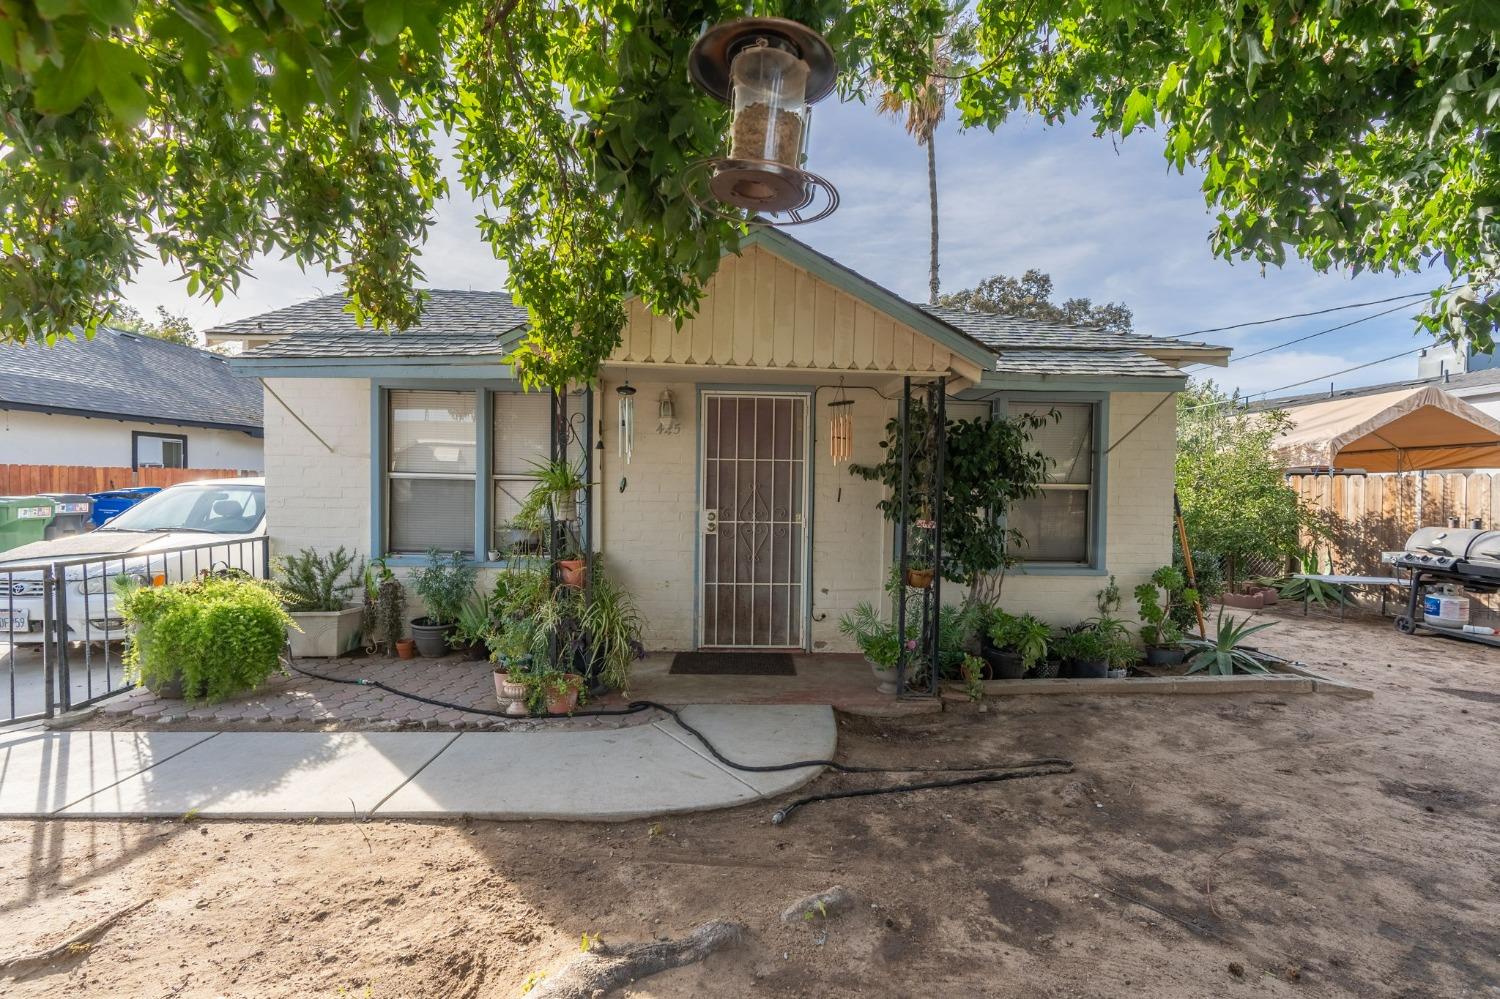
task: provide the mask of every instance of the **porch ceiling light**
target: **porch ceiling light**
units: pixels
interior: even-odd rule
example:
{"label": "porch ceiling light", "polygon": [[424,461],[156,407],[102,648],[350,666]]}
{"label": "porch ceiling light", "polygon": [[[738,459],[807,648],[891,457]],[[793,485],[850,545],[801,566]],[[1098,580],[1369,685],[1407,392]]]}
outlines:
{"label": "porch ceiling light", "polygon": [[619,436],[618,452],[628,465],[633,455],[633,449],[635,430],[635,406],[634,397],[637,390],[627,382],[616,389],[618,399]]}
{"label": "porch ceiling light", "polygon": [[[773,225],[797,225],[827,217],[838,205],[838,193],[831,183],[803,168],[811,106],[832,92],[838,69],[831,49],[821,34],[793,20],[751,17],[726,22],[707,28],[688,55],[691,80],[709,94],[733,107],[729,155],[702,160],[690,166],[685,179],[689,193],[706,187],[715,202],[751,211],[754,223]],[[700,206],[711,213],[745,221],[738,213],[729,214],[708,200],[695,197]]]}

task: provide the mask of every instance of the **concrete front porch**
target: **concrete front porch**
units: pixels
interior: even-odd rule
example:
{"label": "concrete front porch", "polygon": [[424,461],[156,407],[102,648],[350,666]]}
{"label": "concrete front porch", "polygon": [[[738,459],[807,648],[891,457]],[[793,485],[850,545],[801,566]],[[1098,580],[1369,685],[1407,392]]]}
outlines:
{"label": "concrete front porch", "polygon": [[[220,730],[492,730],[618,727],[632,719],[583,717],[565,720],[506,719],[428,704],[372,687],[312,678],[295,673],[271,678],[257,693],[216,704],[191,704],[159,697],[145,689],[130,690],[102,703],[90,726],[123,729],[194,728]],[[673,653],[653,653],[635,664],[629,697],[614,692],[589,706],[599,708],[621,707],[630,700],[648,700],[673,706],[713,704],[822,705],[853,714],[890,715],[942,710],[936,699],[899,700],[878,692],[869,667],[860,656],[844,654],[794,654],[796,676],[722,676],[670,675]],[[498,710],[490,663],[454,657],[409,660],[362,656],[336,659],[298,661],[305,668],[334,678],[372,680],[422,697],[486,711]]]}

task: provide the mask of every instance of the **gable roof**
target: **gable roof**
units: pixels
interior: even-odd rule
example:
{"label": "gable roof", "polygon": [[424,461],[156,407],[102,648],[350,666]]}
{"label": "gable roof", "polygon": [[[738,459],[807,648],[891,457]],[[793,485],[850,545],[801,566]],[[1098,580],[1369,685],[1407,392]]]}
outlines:
{"label": "gable roof", "polygon": [[[808,272],[936,342],[981,370],[999,376],[1101,379],[1115,377],[1182,380],[1184,376],[1174,360],[1223,365],[1230,350],[1210,344],[1046,322],[910,302],[806,244],[772,227],[754,229],[740,241],[740,252],[757,246]],[[244,353],[247,369],[261,362],[335,360],[359,361],[429,359],[435,364],[466,358],[502,359],[526,331],[527,313],[504,292],[431,290],[419,324],[405,331],[387,333],[356,325],[340,294],[326,296],[211,329],[211,338],[274,338],[271,342]]]}
{"label": "gable roof", "polygon": [[259,384],[235,376],[222,356],[203,350],[133,333],[102,327],[92,339],[60,339],[51,347],[38,342],[0,346],[0,408],[102,417],[237,430],[259,435],[262,427],[262,399]]}

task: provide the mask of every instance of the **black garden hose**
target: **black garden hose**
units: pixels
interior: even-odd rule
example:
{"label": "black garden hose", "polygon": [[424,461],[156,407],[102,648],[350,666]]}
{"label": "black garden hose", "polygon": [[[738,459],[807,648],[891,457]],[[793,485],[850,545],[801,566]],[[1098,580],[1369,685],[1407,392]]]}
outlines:
{"label": "black garden hose", "polygon": [[[769,773],[816,767],[826,768],[847,774],[944,773],[963,773],[971,776],[942,781],[906,783],[816,795],[798,799],[775,813],[771,821],[779,826],[796,808],[818,801],[956,787],[1073,772],[1074,766],[1070,760],[1053,757],[1032,758],[1006,763],[952,766],[911,766],[881,767],[849,765],[830,759],[816,759],[774,764],[756,765],[741,763],[724,756],[703,733],[684,721],[678,709],[655,701],[639,700],[617,709],[598,709],[577,711],[565,716],[543,716],[535,720],[550,720],[571,717],[618,717],[655,709],[668,714],[678,725],[697,739],[717,762],[729,768],[748,773]],[[434,706],[482,716],[510,718],[505,712],[442,701],[392,687],[378,680],[337,677],[308,670],[289,660],[288,665],[294,671],[308,677],[328,682],[369,687]]]}

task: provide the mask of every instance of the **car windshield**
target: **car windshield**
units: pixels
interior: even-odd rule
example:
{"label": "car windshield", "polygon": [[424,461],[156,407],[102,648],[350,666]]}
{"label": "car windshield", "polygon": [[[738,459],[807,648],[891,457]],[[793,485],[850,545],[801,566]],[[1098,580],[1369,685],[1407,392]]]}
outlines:
{"label": "car windshield", "polygon": [[181,485],[168,488],[146,499],[115,517],[101,531],[182,531],[217,534],[247,534],[257,529],[264,515],[264,487],[259,485]]}

